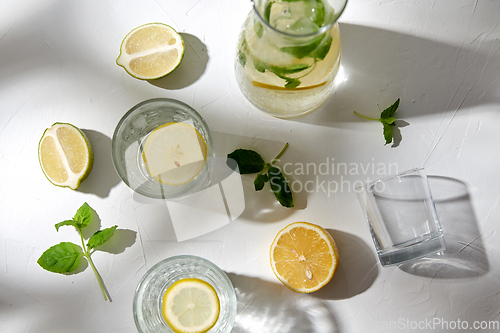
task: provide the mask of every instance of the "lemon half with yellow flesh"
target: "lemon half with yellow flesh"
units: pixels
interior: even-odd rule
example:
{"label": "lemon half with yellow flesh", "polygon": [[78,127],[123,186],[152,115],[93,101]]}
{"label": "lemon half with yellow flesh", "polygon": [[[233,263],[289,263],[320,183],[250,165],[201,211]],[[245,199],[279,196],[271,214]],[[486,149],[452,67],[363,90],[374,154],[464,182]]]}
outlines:
{"label": "lemon half with yellow flesh", "polygon": [[197,129],[187,123],[172,122],[163,125],[155,129],[149,134],[145,142],[143,152],[143,158],[146,168],[150,175],[161,183],[169,185],[179,185],[184,184],[194,179],[201,171],[205,164],[207,156],[207,145],[203,138]]}
{"label": "lemon half with yellow flesh", "polygon": [[270,260],[273,271],[278,279],[287,287],[293,291],[300,293],[310,293],[318,290],[325,286],[332,278],[337,268],[339,259],[339,253],[335,242],[329,233],[325,229],[320,226],[306,222],[296,222],[287,226],[278,233],[273,242],[270,251]]}
{"label": "lemon half with yellow flesh", "polygon": [[55,185],[63,187],[68,187],[72,189],[77,189],[81,182],[86,179],[92,170],[94,158],[92,148],[88,139],[82,131],[73,125],[65,123],[55,123],[49,128],[45,130],[39,143],[38,152],[39,160],[42,170],[49,181]]}
{"label": "lemon half with yellow flesh", "polygon": [[138,27],[129,32],[121,43],[120,54],[116,61],[117,64],[122,67],[131,75],[136,78],[146,80],[160,78],[168,74],[178,67],[183,57],[185,48],[182,37],[171,27],[162,23],[150,23]]}
{"label": "lemon half with yellow flesh", "polygon": [[178,281],[168,288],[163,297],[162,312],[164,319],[172,330],[177,333],[204,333],[211,329],[216,323],[218,319],[220,311],[220,302],[217,294],[212,285],[200,279],[194,278],[187,278]]}

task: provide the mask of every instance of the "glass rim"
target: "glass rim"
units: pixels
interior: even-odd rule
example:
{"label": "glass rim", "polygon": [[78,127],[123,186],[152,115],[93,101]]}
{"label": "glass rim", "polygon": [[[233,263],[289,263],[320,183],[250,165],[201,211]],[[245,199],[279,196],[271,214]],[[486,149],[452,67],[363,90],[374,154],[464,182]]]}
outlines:
{"label": "glass rim", "polygon": [[347,5],[348,0],[345,0],[343,5],[339,13],[334,15],[334,19],[326,25],[319,28],[319,30],[313,33],[307,34],[292,34],[288,33],[278,30],[270,25],[262,16],[256,5],[255,0],[252,0],[252,6],[254,11],[259,18],[262,23],[268,28],[277,33],[287,37],[298,38],[307,38],[317,36],[322,34],[329,30],[338,20],[344,11]]}
{"label": "glass rim", "polygon": [[425,167],[419,167],[417,168],[409,169],[398,173],[386,176],[385,176],[381,178],[363,183],[363,185],[356,186],[355,190],[361,191],[365,190],[369,191],[372,186],[376,183],[378,182],[385,181],[398,177],[404,176],[408,174],[418,172],[425,171]]}

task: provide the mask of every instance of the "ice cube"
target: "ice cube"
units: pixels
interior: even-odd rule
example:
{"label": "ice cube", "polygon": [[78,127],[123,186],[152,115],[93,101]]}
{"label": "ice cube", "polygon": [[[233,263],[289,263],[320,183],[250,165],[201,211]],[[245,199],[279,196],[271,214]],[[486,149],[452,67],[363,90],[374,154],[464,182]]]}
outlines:
{"label": "ice cube", "polygon": [[314,33],[318,31],[319,27],[307,17],[302,17],[296,21],[291,25],[289,27],[286,32],[291,34],[298,35],[305,35]]}

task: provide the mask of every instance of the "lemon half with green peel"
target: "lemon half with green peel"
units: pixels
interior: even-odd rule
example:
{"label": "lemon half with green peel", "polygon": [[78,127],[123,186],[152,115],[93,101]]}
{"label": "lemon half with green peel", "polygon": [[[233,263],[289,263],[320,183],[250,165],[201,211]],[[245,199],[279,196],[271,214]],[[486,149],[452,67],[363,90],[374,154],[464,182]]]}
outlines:
{"label": "lemon half with green peel", "polygon": [[160,78],[168,74],[178,67],[182,60],[185,49],[184,43],[182,37],[171,27],[162,23],[150,23],[138,27],[129,32],[121,43],[120,54],[116,61],[117,64],[122,67],[132,76],[139,79],[147,80]]}
{"label": "lemon half with green peel", "polygon": [[205,164],[207,156],[207,146],[205,141],[197,129],[186,123],[171,122],[158,127],[149,134],[145,142],[143,152],[143,160],[147,170],[150,175],[161,183],[169,185],[179,185],[187,183],[196,177],[201,171]]}
{"label": "lemon half with green peel", "polygon": [[178,281],[168,288],[163,297],[162,312],[164,319],[172,330],[177,333],[203,333],[209,331],[216,323],[218,319],[220,311],[220,302],[217,294],[212,285],[200,279],[194,278],[186,278]]}
{"label": "lemon half with green peel", "polygon": [[42,170],[49,181],[55,185],[63,187],[68,187],[72,189],[77,189],[81,182],[86,179],[92,170],[94,158],[92,148],[88,139],[82,131],[73,125],[65,123],[54,123],[50,128],[46,129],[39,143],[38,152],[39,160]]}

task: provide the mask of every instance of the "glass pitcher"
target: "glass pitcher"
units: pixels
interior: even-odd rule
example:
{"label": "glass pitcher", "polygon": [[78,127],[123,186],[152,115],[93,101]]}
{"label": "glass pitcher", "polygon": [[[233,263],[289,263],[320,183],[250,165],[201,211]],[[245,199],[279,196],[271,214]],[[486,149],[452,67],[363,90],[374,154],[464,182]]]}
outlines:
{"label": "glass pitcher", "polygon": [[333,81],[338,71],[341,55],[340,33],[337,21],[346,6],[347,0],[253,0],[253,9],[246,18],[239,37],[235,65],[235,71],[238,84],[242,92],[249,101],[258,108],[274,116],[283,118],[301,115],[314,110],[326,100],[333,88]]}

